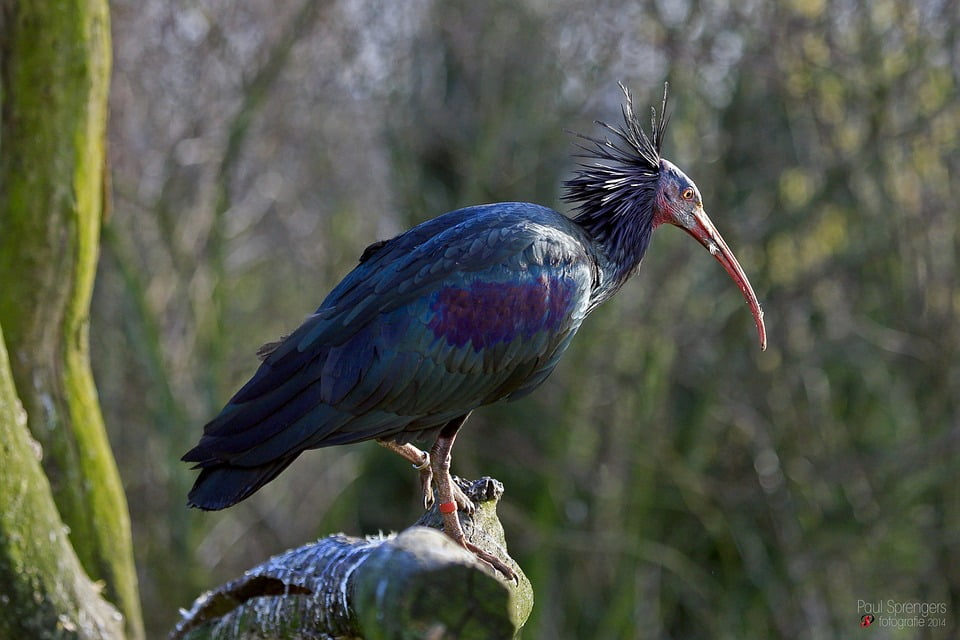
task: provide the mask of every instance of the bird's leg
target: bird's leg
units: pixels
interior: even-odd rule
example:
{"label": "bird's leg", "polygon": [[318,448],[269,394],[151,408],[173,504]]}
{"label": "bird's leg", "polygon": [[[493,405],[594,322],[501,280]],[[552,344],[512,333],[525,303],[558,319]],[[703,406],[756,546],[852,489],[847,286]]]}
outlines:
{"label": "bird's leg", "polygon": [[499,571],[508,579],[516,581],[517,577],[514,571],[495,556],[481,549],[467,540],[459,520],[457,512],[463,500],[470,506],[469,512],[473,513],[474,505],[458,486],[454,483],[450,473],[451,453],[457,432],[470,414],[446,423],[432,448],[430,455],[439,502],[438,509],[442,518],[445,533],[456,542]]}
{"label": "bird's leg", "polygon": [[[458,510],[472,515],[476,509],[476,505],[450,477],[450,483],[452,495],[452,500],[456,505]],[[449,473],[452,443],[458,429],[467,420],[468,415],[454,420],[444,426],[443,430],[452,429],[453,435],[450,439],[450,443],[445,454],[447,459],[445,472],[449,478]],[[423,453],[426,458],[425,464],[433,467],[437,458],[438,445],[436,441],[431,450],[431,454]],[[440,487],[441,477],[433,472],[427,472],[434,477],[438,495],[441,491]],[[449,497],[445,500],[441,497],[441,504],[452,501]],[[430,503],[432,507],[433,500],[431,491]],[[456,427],[452,427],[455,423]]]}
{"label": "bird's leg", "polygon": [[430,509],[434,502],[432,483],[433,474],[430,455],[426,452],[409,443],[399,444],[391,440],[380,439],[376,442],[385,448],[398,454],[411,463],[419,472],[423,505],[425,510]]}

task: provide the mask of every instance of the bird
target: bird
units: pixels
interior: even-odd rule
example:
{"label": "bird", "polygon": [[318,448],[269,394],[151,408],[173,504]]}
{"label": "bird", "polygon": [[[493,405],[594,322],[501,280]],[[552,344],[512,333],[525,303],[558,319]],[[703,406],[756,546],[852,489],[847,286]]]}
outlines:
{"label": "bird", "polygon": [[[466,540],[457,512],[473,513],[475,506],[451,479],[451,452],[458,432],[474,410],[494,402],[519,400],[545,383],[590,312],[614,296],[639,269],[655,229],[667,224],[683,229],[711,253],[736,283],[752,312],[762,350],[767,347],[762,308],[743,269],[705,212],[698,186],[660,153],[668,122],[666,83],[659,115],[652,107],[649,136],[636,114],[631,93],[623,83],[622,125],[596,121],[604,136],[578,135],[576,164],[562,197],[574,207],[571,217],[545,206],[520,201],[470,206],[440,215],[366,248],[355,266],[296,330],[257,351],[262,363],[205,428],[199,442],[181,458],[201,471],[188,495],[189,506],[215,511],[241,502],[277,476],[306,450],[373,440],[410,461],[419,472],[424,509],[434,505],[434,486],[445,533],[508,578],[517,579],[513,571],[498,559]],[[413,443],[432,443],[428,452]]]}

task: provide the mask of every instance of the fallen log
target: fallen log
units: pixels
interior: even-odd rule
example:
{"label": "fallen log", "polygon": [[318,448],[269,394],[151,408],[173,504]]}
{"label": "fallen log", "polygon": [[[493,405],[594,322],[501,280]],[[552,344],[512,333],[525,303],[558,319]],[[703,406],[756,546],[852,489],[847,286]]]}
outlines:
{"label": "fallen log", "polygon": [[503,484],[488,477],[472,482],[456,480],[479,507],[474,515],[461,514],[461,521],[469,541],[501,559],[518,574],[518,584],[512,583],[440,532],[441,520],[435,506],[409,528],[398,534],[360,538],[337,534],[285,552],[248,571],[244,575],[198,597],[169,636],[174,640],[281,638],[313,638],[332,640],[415,638],[438,640],[445,638],[514,639],[528,617],[533,605],[532,587],[518,565],[507,554],[503,528],[496,515],[496,505],[503,493]]}

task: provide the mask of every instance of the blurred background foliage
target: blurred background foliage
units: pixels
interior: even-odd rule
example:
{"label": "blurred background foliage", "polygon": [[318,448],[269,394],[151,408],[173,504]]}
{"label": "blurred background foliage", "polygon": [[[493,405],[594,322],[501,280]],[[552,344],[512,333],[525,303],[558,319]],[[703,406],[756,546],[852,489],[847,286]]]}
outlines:
{"label": "blurred background foliage", "polygon": [[401,459],[371,444],[311,452],[251,500],[220,514],[191,513],[183,505],[193,474],[178,459],[233,391],[256,369],[255,348],[294,328],[350,268],[366,245],[452,208],[489,201],[527,200],[560,208],[561,183],[573,167],[571,130],[596,134],[592,119],[619,119],[619,79],[634,89],[638,106],[657,104],[665,79],[673,95],[665,153],[698,182],[711,216],[745,267],[765,307],[771,347],[762,354],[740,295],[709,255],[674,229],[659,230],[639,277],[589,319],[553,378],[527,400],[478,410],[458,441],[454,471],[467,476],[494,475],[508,487],[501,513],[512,549],[537,589],[526,638],[685,638],[848,637],[859,623],[858,600],[946,602],[947,631],[876,629],[876,637],[945,637],[956,633],[960,608],[960,321],[958,212],[960,155],[960,11],[952,0],[791,0],[783,3],[685,0],[515,1],[249,0],[113,0],[115,54],[110,137],[114,208],[105,228],[91,336],[101,400],[130,501],[147,627],[159,637],[194,596],[274,553],[335,531],[359,534],[403,528],[418,515],[415,475]]}

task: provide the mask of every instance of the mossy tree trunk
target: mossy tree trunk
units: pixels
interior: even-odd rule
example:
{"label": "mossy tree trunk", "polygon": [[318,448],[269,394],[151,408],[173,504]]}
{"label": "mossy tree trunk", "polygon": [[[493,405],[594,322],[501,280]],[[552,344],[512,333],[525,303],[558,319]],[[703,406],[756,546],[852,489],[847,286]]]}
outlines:
{"label": "mossy tree trunk", "polygon": [[[1,575],[3,583],[29,579],[42,595],[57,590],[61,579],[77,582],[68,556],[77,558],[90,580],[104,583],[103,595],[124,615],[126,636],[136,638],[143,635],[126,500],[106,435],[89,364],[88,315],[96,265],[104,189],[105,135],[110,64],[109,14],[107,0],[64,0],[56,2],[0,0],[0,287],[0,325],[4,329],[14,385],[3,400],[8,410],[21,399],[33,439],[41,445],[44,482],[30,478],[31,452],[26,436],[3,441],[4,483],[15,483],[23,472],[19,493],[0,496],[5,503],[14,494],[19,502],[3,505],[3,543],[30,538],[37,557],[21,556],[23,574]],[[45,557],[57,559],[51,568],[30,564]],[[69,543],[57,539],[64,525],[69,529]],[[73,599],[71,605],[90,616],[83,603]],[[18,569],[13,565],[0,565],[5,571]],[[18,424],[8,423],[4,429],[19,429]]]}
{"label": "mossy tree trunk", "polygon": [[123,616],[102,597],[100,587],[87,576],[72,546],[52,498],[49,483],[42,469],[27,427],[27,417],[17,397],[1,330],[0,331],[0,487],[0,638],[53,638],[66,637],[115,639],[124,637]]}

